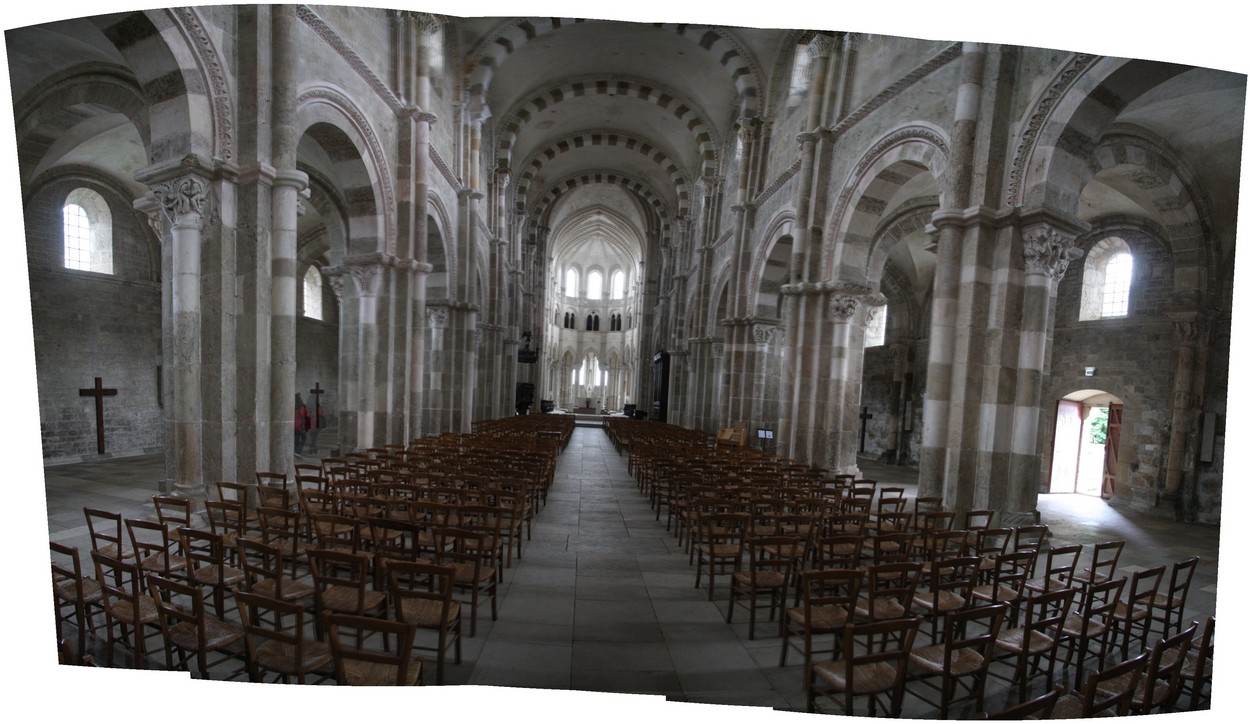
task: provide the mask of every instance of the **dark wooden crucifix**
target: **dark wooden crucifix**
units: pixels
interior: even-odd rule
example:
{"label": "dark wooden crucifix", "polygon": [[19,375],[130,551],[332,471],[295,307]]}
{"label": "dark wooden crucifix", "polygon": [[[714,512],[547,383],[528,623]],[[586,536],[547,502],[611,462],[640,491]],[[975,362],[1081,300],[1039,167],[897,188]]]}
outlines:
{"label": "dark wooden crucifix", "polygon": [[319,398],[322,393],[323,395],[326,391],[320,388],[319,382],[316,382],[314,388],[308,391],[313,397],[313,407],[311,417],[313,421],[313,426],[317,429],[321,429],[321,422],[319,414],[320,406]]}
{"label": "dark wooden crucifix", "polygon": [[99,454],[105,454],[104,423],[103,419],[104,403],[104,397],[117,395],[117,389],[103,388],[101,377],[94,377],[94,388],[84,389],[79,390],[80,396],[95,398],[96,427],[97,435],[97,446]]}
{"label": "dark wooden crucifix", "polygon": [[861,423],[861,434],[859,450],[860,453],[865,452],[866,434],[867,421],[873,418],[873,414],[868,413],[868,407],[864,407],[860,415]]}

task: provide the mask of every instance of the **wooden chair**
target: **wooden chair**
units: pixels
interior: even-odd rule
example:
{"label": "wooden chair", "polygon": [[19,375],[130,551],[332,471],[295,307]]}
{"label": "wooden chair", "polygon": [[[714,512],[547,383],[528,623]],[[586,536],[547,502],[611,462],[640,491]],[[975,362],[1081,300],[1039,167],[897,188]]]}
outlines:
{"label": "wooden chair", "polygon": [[1106,665],[1106,656],[1112,647],[1112,614],[1127,580],[1121,577],[1085,587],[1081,593],[1079,609],[1065,618],[1060,630],[1060,645],[1065,648],[1065,665],[1070,667],[1074,658],[1076,662],[1075,682],[1083,682],[1084,664],[1092,652],[1097,654],[1099,670]]}
{"label": "wooden chair", "polygon": [[810,670],[807,692],[808,712],[817,712],[817,698],[822,695],[840,703],[843,714],[850,716],[855,715],[854,697],[865,696],[869,698],[868,715],[874,716],[880,703],[887,716],[899,718],[903,699],[906,669],[920,621],[913,617],[894,620],[847,624],[843,638],[843,651],[840,659],[814,664]]}
{"label": "wooden chair", "polygon": [[241,504],[232,500],[205,500],[205,506],[206,514],[211,532],[219,536],[227,551],[228,558],[233,562],[237,562],[236,553],[238,540],[247,535],[247,517],[246,512]]}
{"label": "wooden chair", "polygon": [[[1194,624],[1175,636],[1158,641],[1150,650],[1147,665],[1137,686],[1130,690],[1131,696],[1130,712],[1134,714],[1148,714],[1157,709],[1164,713],[1171,712],[1180,693],[1180,677],[1185,658],[1198,625]],[[1101,695],[1117,695],[1122,681],[1109,681],[1098,688]]]}
{"label": "wooden chair", "polygon": [[[841,654],[841,630],[852,619],[864,574],[859,569],[825,569],[800,572],[801,605],[786,609],[782,621],[782,646],[779,666],[785,666],[788,650],[792,647],[803,654],[805,685],[808,681],[809,669],[816,654],[829,653],[833,658]],[[819,635],[832,635],[832,643],[829,649],[815,649],[815,637]],[[789,640],[792,634],[802,639],[800,643]]]}
{"label": "wooden chair", "polygon": [[360,616],[373,616],[384,618],[388,615],[388,599],[384,590],[373,590],[371,586],[370,558],[368,554],[332,549],[310,548],[307,553],[314,583],[314,599],[317,635],[317,640],[322,640],[324,632],[321,628],[322,613],[329,611]]}
{"label": "wooden chair", "polygon": [[290,574],[293,579],[297,576],[297,566],[306,549],[306,544],[301,531],[300,515],[283,506],[270,506],[264,505],[257,508],[257,513],[262,541],[280,549],[285,559],[290,565]]}
{"label": "wooden chair", "polygon": [[192,518],[191,501],[184,497],[166,494],[159,494],[151,496],[158,521],[168,529],[171,535],[175,535],[179,527],[192,527]]}
{"label": "wooden chair", "polygon": [[1210,708],[1210,693],[1208,688],[1212,680],[1211,666],[1213,661],[1215,620],[1215,616],[1208,616],[1196,647],[1191,645],[1182,665],[1178,687],[1181,693],[1189,692],[1188,711]]}
{"label": "wooden chair", "polygon": [[134,556],[133,550],[128,550],[123,541],[123,522],[121,514],[105,510],[83,507],[91,542],[91,549],[122,560],[127,560]]}
{"label": "wooden chair", "polygon": [[[994,570],[997,557],[1007,552],[1014,535],[1013,528],[986,528],[974,531],[973,542],[970,546],[970,554],[979,556],[981,560],[979,568],[981,574],[979,584],[988,583]],[[1026,577],[1031,572],[1031,568],[1026,573]]]}
{"label": "wooden chair", "polygon": [[215,483],[219,501],[237,503],[244,512],[245,518],[243,527],[245,531],[252,532],[259,535],[259,525],[255,509],[255,501],[250,494],[250,486],[240,483],[228,481],[219,481]]}
{"label": "wooden chair", "polygon": [[966,556],[932,561],[926,575],[922,567],[922,578],[927,577],[927,585],[913,595],[912,611],[930,620],[931,626],[930,643],[938,643],[937,633],[939,621],[948,615],[970,606],[972,601],[971,591],[976,581],[978,558]]}
{"label": "wooden chair", "polygon": [[284,683],[289,683],[293,677],[300,684],[306,683],[308,675],[318,671],[327,671],[333,664],[333,657],[328,644],[304,637],[305,623],[305,608],[301,605],[255,593],[235,590],[236,604],[241,619],[248,659],[249,679],[254,682],[263,682],[265,672],[273,672]]}
{"label": "wooden chair", "polygon": [[1185,560],[1176,562],[1172,566],[1166,591],[1158,593],[1155,598],[1152,613],[1152,630],[1154,621],[1160,622],[1160,636],[1167,637],[1173,630],[1180,631],[1189,589],[1193,580],[1193,576],[1200,559],[1196,556]]}
{"label": "wooden chair", "polygon": [[1024,616],[1021,625],[1000,632],[995,645],[997,650],[1002,652],[998,659],[1011,662],[1012,676],[1004,677],[1019,689],[1019,703],[1025,700],[1028,681],[1032,679],[1031,674],[1045,673],[1047,689],[1054,685],[1054,665],[1059,637],[1059,627],[1068,615],[1076,591],[1072,589],[1060,589],[1026,597],[1019,603]]}
{"label": "wooden chair", "polygon": [[743,555],[739,556],[736,567],[730,578],[729,605],[726,614],[726,622],[731,624],[734,610],[738,605],[748,609],[748,640],[754,640],[755,622],[759,596],[763,594],[769,597],[769,621],[776,620],[778,610],[784,607],[798,555],[800,540],[797,536],[762,536],[747,538],[744,542]]}
{"label": "wooden chair", "polygon": [[[211,669],[230,659],[241,658],[243,653],[239,644],[245,635],[241,627],[206,613],[203,592],[199,587],[152,573],[148,573],[148,586],[156,607],[165,651],[166,667],[200,674],[199,678],[212,679]],[[232,679],[245,669],[241,666],[238,671],[221,678]],[[214,661],[209,660],[209,653],[223,653]],[[196,672],[191,672],[190,659],[196,661]]]}
{"label": "wooden chair", "polygon": [[468,593],[470,606],[470,636],[476,636],[477,611],[483,595],[490,598],[492,620],[497,620],[497,600],[498,582],[496,572],[490,564],[495,558],[487,544],[483,533],[461,528],[435,528],[435,564],[455,568],[455,590]]}
{"label": "wooden chair", "polygon": [[[86,637],[88,630],[94,635],[96,629],[94,615],[96,609],[103,609],[101,586],[96,579],[83,575],[78,549],[53,541],[49,541],[54,599],[56,606],[56,635],[59,642],[63,637],[63,622],[72,620],[77,630],[77,651],[81,657],[86,651]],[[62,613],[64,606],[71,607],[68,613]]]}
{"label": "wooden chair", "polygon": [[179,577],[187,581],[189,565],[187,558],[181,554],[176,535],[161,523],[140,519],[125,519],[126,527],[136,559],[142,571],[156,573],[170,578]]}
{"label": "wooden chair", "polygon": [[282,508],[290,510],[297,502],[289,484],[287,473],[257,471],[255,475],[257,495],[256,500],[257,507],[265,506]]}
{"label": "wooden chair", "polygon": [[[132,668],[146,668],[147,639],[159,635],[158,613],[152,598],[145,593],[143,575],[139,565],[132,561],[124,561],[94,549],[92,556],[96,574],[96,580],[100,583],[107,630],[107,666],[113,666],[115,649],[119,644],[129,649],[132,655]],[[116,628],[118,635],[113,634]]]}
{"label": "wooden chair", "polygon": [[866,581],[855,607],[853,620],[861,622],[875,622],[911,617],[910,612],[914,595],[920,579],[921,564],[909,561],[870,565],[866,570]]}
{"label": "wooden chair", "polygon": [[[415,626],[410,623],[325,611],[321,615],[320,627],[327,632],[337,685],[368,686],[384,686],[389,685],[410,686],[422,684],[423,662],[411,656]],[[364,647],[361,642],[375,634],[381,634],[384,640],[396,639],[395,650],[380,652]],[[355,647],[348,645],[347,640],[354,631],[356,642]]]}
{"label": "wooden chair", "polygon": [[[1060,696],[1052,711],[1051,718],[1062,719],[1090,718],[1097,716],[1126,716],[1130,710],[1132,694],[1136,689],[1147,662],[1147,653],[1142,653],[1135,657],[1091,673],[1079,690]],[[1100,694],[1109,682],[1117,682],[1112,694]]]}
{"label": "wooden chair", "polygon": [[987,578],[983,577],[987,582],[973,587],[971,593],[975,604],[985,604],[992,605],[1003,603],[1008,604],[1010,608],[1008,619],[1012,627],[1017,623],[1019,602],[1025,593],[1025,583],[1036,559],[1037,551],[1025,550],[999,554],[994,559],[994,566]]}
{"label": "wooden chair", "polygon": [[237,542],[239,567],[245,572],[245,587],[247,591],[266,597],[273,598],[288,602],[297,602],[312,598],[315,594],[314,588],[306,583],[294,580],[285,573],[284,555],[279,547],[259,541],[246,538]]}
{"label": "wooden chair", "polygon": [[1131,577],[1126,599],[1117,603],[1112,613],[1113,632],[1112,637],[1120,643],[1121,659],[1127,659],[1131,640],[1137,638],[1139,645],[1136,650],[1141,651],[1146,650],[1153,614],[1154,601],[1166,569],[1164,564],[1134,572]]}
{"label": "wooden chair", "polygon": [[414,625],[419,629],[437,632],[437,640],[432,647],[413,641],[416,649],[435,651],[436,657],[437,685],[445,684],[445,660],[447,650],[454,646],[456,664],[461,664],[461,604],[454,599],[455,568],[451,566],[439,566],[422,561],[407,561],[389,560],[385,566],[392,608],[397,620]]}
{"label": "wooden chair", "polygon": [[698,522],[699,528],[698,541],[695,546],[696,562],[696,572],[695,587],[699,589],[703,570],[706,565],[708,581],[708,601],[713,600],[715,579],[718,574],[729,575],[739,568],[745,538],[750,525],[750,515],[745,513],[729,513],[713,512],[700,515]]}
{"label": "wooden chair", "polygon": [[[909,657],[909,682],[937,691],[939,695],[937,705],[940,719],[948,719],[953,705],[963,702],[973,702],[976,712],[984,708],[984,693],[987,671],[996,637],[1009,609],[1005,603],[986,606],[953,610],[943,615],[943,635],[941,642],[920,648],[913,648]],[[910,690],[912,695],[931,705],[935,703],[921,696],[914,685]]]}
{"label": "wooden chair", "polygon": [[212,532],[186,527],[178,529],[177,533],[181,542],[181,548],[189,564],[188,575],[189,580],[202,587],[207,587],[211,590],[217,618],[225,619],[225,594],[242,583],[247,578],[243,570],[227,564],[227,547],[222,536]]}
{"label": "wooden chair", "polygon": [[1031,592],[1043,592],[1073,586],[1072,577],[1075,572],[1083,547],[1079,544],[1068,545],[1053,547],[1048,550],[1045,557],[1046,562],[1044,571],[1041,576],[1029,579],[1025,584],[1026,589]]}
{"label": "wooden chair", "polygon": [[1093,546],[1091,565],[1075,573],[1072,578],[1073,584],[1079,588],[1114,578],[1120,556],[1125,545],[1125,541],[1120,540],[1098,543]]}

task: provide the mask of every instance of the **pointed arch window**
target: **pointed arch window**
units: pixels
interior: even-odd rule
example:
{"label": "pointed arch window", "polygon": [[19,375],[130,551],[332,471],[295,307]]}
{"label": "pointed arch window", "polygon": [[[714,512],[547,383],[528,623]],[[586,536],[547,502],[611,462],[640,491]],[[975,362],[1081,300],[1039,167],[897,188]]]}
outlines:
{"label": "pointed arch window", "polygon": [[1082,279],[1082,290],[1079,320],[1084,321],[1128,316],[1133,268],[1132,252],[1125,240],[1119,237],[1113,236],[1101,240],[1092,247],[1086,256]]}
{"label": "pointed arch window", "polygon": [[87,188],[77,188],[69,194],[62,209],[62,221],[65,268],[113,275],[113,258],[111,213],[107,203],[99,193]]}
{"label": "pointed arch window", "polygon": [[318,320],[324,320],[322,300],[322,281],[319,269],[314,265],[308,268],[303,279],[304,313],[305,317]]}

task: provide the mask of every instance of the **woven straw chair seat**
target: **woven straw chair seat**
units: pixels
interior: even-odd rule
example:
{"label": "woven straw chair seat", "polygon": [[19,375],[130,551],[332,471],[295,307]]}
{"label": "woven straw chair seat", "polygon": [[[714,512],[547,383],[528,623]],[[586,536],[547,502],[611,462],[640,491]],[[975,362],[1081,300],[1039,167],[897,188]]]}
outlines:
{"label": "woven straw chair seat", "polygon": [[[211,617],[206,617],[204,621],[206,650],[215,650],[228,645],[243,638],[244,632],[242,628],[234,624]],[[198,633],[195,625],[189,622],[180,622],[169,628],[169,637],[172,644],[184,650],[193,651],[198,649]]]}
{"label": "woven straw chair seat", "polygon": [[295,658],[296,652],[294,645],[274,640],[268,640],[256,647],[256,659],[258,664],[265,669],[285,674],[292,675],[324,668],[332,662],[332,655],[328,643],[306,639],[303,643],[303,662],[297,662]]}
{"label": "woven straw chair seat", "polygon": [[[455,579],[458,584],[466,583],[474,580],[475,565],[469,563],[456,563],[451,566],[455,568]],[[482,566],[478,572],[477,582],[483,582],[488,581],[494,578],[496,574],[495,567]]]}
{"label": "woven straw chair seat", "polygon": [[910,654],[910,660],[911,664],[930,674],[939,674],[946,673],[952,676],[962,676],[976,672],[982,665],[985,659],[980,654],[969,648],[961,648],[954,651],[951,658],[951,669],[945,670],[945,645],[937,644],[913,650]]}
{"label": "woven straw chair seat", "polygon": [[1096,637],[1101,635],[1105,632],[1107,628],[1106,624],[1100,621],[1086,618],[1078,614],[1071,614],[1065,618],[1061,628],[1062,635],[1067,636],[1077,636],[1086,635],[1092,637]]}
{"label": "woven straw chair seat", "polygon": [[[854,693],[859,694],[875,693],[890,690],[894,685],[897,672],[893,666],[883,662],[877,662],[853,667],[854,681]],[[840,660],[816,664],[813,668],[814,673],[836,690],[845,691],[847,687],[846,662]]]}
{"label": "woven straw chair seat", "polygon": [[856,603],[855,615],[860,618],[869,618],[875,620],[882,620],[900,618],[907,616],[909,612],[894,598],[877,599],[873,601],[871,611],[867,599],[862,598]]}
{"label": "woven straw chair seat", "polygon": [[192,572],[191,576],[194,581],[203,585],[215,585],[220,584],[228,586],[232,586],[244,580],[246,576],[242,570],[229,566],[223,566],[220,570],[222,580],[218,581],[218,566],[208,565],[196,569]]}
{"label": "woven straw chair seat", "polygon": [[397,682],[398,669],[396,665],[355,660],[347,660],[342,663],[344,681],[338,681],[339,685],[354,685],[371,686],[394,685],[398,683],[405,685],[417,685],[420,679],[422,671],[422,661],[418,659],[413,659],[408,667],[406,679],[402,682]]}
{"label": "woven straw chair seat", "polygon": [[[84,577],[82,581],[83,599],[84,604],[92,604],[102,600],[102,589],[96,580]],[[55,594],[63,600],[72,603],[76,601],[76,588],[74,580],[67,580],[57,584],[54,589]]]}
{"label": "woven straw chair seat", "polygon": [[[1000,633],[995,643],[996,647],[1015,653],[1026,651],[1030,653],[1045,650],[1053,644],[1053,640],[1050,636],[1036,631],[1028,632],[1022,628],[1014,628]],[[1025,639],[1026,633],[1030,634],[1027,643],[1027,649]]]}
{"label": "woven straw chair seat", "polygon": [[[755,575],[755,587],[758,589],[779,588],[785,584],[785,576],[781,573],[773,571],[758,571]],[[738,571],[733,573],[733,579],[739,583],[746,586],[751,586],[752,578],[750,572]]]}
{"label": "woven straw chair seat", "polygon": [[953,592],[944,590],[937,592],[936,601],[933,592],[917,592],[914,596],[914,603],[921,608],[941,612],[960,609],[965,605],[965,598]]}
{"label": "woven straw chair seat", "polygon": [[[110,616],[121,621],[130,622],[134,620],[134,609],[129,601],[117,600],[113,599],[106,606],[106,610]],[[152,600],[146,595],[139,598],[139,622],[143,624],[155,624],[158,620],[158,611]]]}
{"label": "woven straw chair seat", "polygon": [[[313,596],[315,591],[310,585],[290,580],[283,580],[282,585],[283,600],[292,601]],[[254,593],[271,598],[275,597],[276,584],[273,579],[264,579],[253,584],[249,590]]]}
{"label": "woven straw chair seat", "polygon": [[811,621],[806,620],[804,609],[800,607],[787,609],[786,614],[789,619],[799,625],[808,628],[814,632],[825,632],[843,628],[849,619],[849,614],[845,607],[836,605],[828,605],[826,606],[812,606],[811,611]]}
{"label": "woven straw chair seat", "polygon": [[1019,592],[1008,585],[1002,584],[988,584],[974,587],[972,591],[973,598],[985,601],[994,601],[1005,603],[1013,602],[1019,598]]}
{"label": "woven straw chair seat", "polygon": [[331,585],[322,594],[322,603],[330,610],[354,613],[376,609],[386,601],[386,593],[382,591],[365,591],[362,599],[358,588],[346,586],[337,586]]}
{"label": "woven straw chair seat", "polygon": [[[406,598],[400,601],[403,621],[416,625],[421,628],[441,628],[443,624],[443,602],[434,600]],[[454,600],[448,608],[448,620],[454,620],[460,617],[460,603]]]}

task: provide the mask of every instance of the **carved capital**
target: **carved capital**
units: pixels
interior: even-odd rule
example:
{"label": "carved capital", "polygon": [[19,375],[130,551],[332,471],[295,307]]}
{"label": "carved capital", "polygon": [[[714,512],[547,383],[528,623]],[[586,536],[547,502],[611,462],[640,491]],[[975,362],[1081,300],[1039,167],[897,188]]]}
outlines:
{"label": "carved capital", "polygon": [[[828,304],[829,315],[836,321],[843,322],[851,319],[861,304],[867,302],[871,304],[869,288],[853,284],[841,284],[832,288]],[[876,300],[874,295],[871,299]]]}
{"label": "carved capital", "polygon": [[447,327],[449,322],[449,311],[447,307],[443,306],[432,306],[427,308],[427,326],[436,329],[442,329]]}
{"label": "carved capital", "polygon": [[341,305],[343,298],[344,286],[347,276],[347,270],[343,267],[324,267],[321,273],[326,277],[335,296],[337,302]]}
{"label": "carved capital", "polygon": [[725,346],[723,342],[713,342],[710,347],[711,355],[713,359],[720,359],[724,356]]}
{"label": "carved capital", "polygon": [[811,62],[814,63],[823,58],[827,58],[832,54],[834,46],[834,39],[828,35],[824,34],[817,34],[808,42],[806,50]]}
{"label": "carved capital", "polygon": [[1044,274],[1056,282],[1062,279],[1071,261],[1080,258],[1082,251],[1074,246],[1075,235],[1064,233],[1055,227],[1048,224],[1043,224],[1025,230],[1023,234],[1025,268],[1027,273]]}
{"label": "carved capital", "polygon": [[420,12],[412,13],[414,24],[421,35],[431,36],[435,34],[442,28],[442,21],[439,16],[431,13]]}
{"label": "carved capital", "polygon": [[208,200],[209,186],[205,179],[196,174],[188,174],[171,179],[154,183],[150,187],[155,198],[159,204],[161,211],[171,223],[186,222],[188,217],[194,214],[198,219],[202,216]]}
{"label": "carved capital", "polygon": [[777,338],[780,327],[773,325],[757,324],[753,326],[752,331],[755,343],[766,346],[773,343]]}

